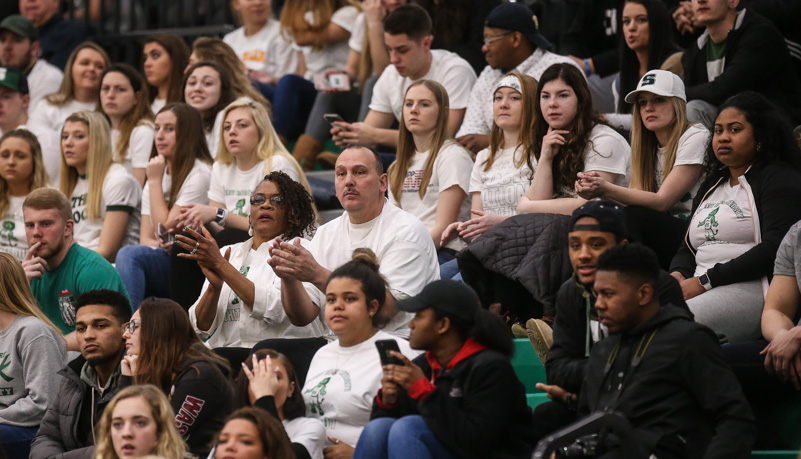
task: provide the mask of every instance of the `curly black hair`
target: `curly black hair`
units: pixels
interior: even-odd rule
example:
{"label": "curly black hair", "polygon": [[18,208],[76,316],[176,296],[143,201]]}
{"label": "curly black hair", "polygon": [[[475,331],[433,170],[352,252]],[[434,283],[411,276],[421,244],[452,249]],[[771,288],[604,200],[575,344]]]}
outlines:
{"label": "curly black hair", "polygon": [[[793,136],[793,130],[786,115],[780,109],[759,93],[752,91],[744,91],[727,99],[720,107],[719,113],[728,108],[732,108],[742,113],[746,119],[753,127],[754,139],[758,149],[754,162],[764,162],[771,163],[781,161],[786,163],[795,169],[801,171],[801,151]],[[714,126],[711,131],[710,141],[706,152],[707,176],[713,176],[717,175],[725,168],[715,155],[713,148]]]}
{"label": "curly black hair", "polygon": [[283,236],[288,239],[313,235],[316,224],[316,217],[313,205],[313,198],[302,185],[294,180],[285,173],[280,171],[273,171],[265,176],[262,182],[267,181],[273,182],[277,186],[283,201],[282,205],[285,210],[286,226]]}

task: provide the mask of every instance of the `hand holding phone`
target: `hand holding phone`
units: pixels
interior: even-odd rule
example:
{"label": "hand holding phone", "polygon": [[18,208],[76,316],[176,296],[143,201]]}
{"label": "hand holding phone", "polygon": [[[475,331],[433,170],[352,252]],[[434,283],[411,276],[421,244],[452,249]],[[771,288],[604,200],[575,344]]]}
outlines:
{"label": "hand holding phone", "polygon": [[387,340],[376,340],[375,345],[378,350],[382,366],[389,365],[395,365],[402,366],[405,364],[400,359],[392,355],[391,356],[391,351],[400,352],[397,342],[394,340],[391,339]]}

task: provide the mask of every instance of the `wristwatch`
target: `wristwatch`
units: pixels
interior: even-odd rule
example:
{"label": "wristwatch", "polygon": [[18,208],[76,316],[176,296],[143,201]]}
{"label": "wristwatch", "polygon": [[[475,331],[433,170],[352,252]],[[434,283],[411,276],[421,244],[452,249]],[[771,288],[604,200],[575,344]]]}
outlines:
{"label": "wristwatch", "polygon": [[227,216],[227,212],[226,210],[222,208],[218,208],[216,214],[216,218],[215,216],[214,222],[224,226],[224,222],[225,222]]}
{"label": "wristwatch", "polygon": [[700,283],[706,291],[711,290],[712,286],[707,274],[705,273],[698,277]]}

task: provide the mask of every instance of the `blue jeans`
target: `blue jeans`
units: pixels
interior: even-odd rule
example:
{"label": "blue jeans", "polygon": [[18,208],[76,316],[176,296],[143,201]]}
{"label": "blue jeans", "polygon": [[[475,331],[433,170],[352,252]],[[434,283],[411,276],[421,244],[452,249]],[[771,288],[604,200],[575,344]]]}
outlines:
{"label": "blue jeans", "polygon": [[116,267],[128,292],[134,312],[144,299],[151,296],[170,298],[170,255],[162,249],[143,245],[121,247],[116,258]]}
{"label": "blue jeans", "polygon": [[452,279],[458,281],[463,282],[462,276],[459,270],[457,260],[458,259],[454,258],[450,260],[440,264],[440,275],[441,279]]}
{"label": "blue jeans", "polygon": [[430,430],[420,415],[412,415],[399,418],[380,418],[370,421],[361,434],[353,455],[353,459],[403,459],[407,458],[424,459],[448,459],[456,457],[443,446]]}
{"label": "blue jeans", "polygon": [[290,74],[281,78],[275,87],[272,110],[273,116],[272,120],[276,132],[287,140],[294,140],[303,132],[317,93],[313,83],[298,75]]}
{"label": "blue jeans", "polygon": [[31,444],[38,430],[38,426],[30,427],[22,427],[0,424],[0,445],[8,458],[25,458],[29,457]]}

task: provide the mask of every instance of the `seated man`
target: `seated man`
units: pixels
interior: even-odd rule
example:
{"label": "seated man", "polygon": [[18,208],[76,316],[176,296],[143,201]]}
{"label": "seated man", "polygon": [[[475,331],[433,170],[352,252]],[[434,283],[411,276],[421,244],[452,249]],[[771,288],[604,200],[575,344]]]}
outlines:
{"label": "seated man", "polygon": [[736,10],[740,0],[693,0],[694,20],[705,26],[706,30],[685,52],[682,58],[687,99],[687,115],[690,122],[699,122],[711,128],[717,114],[717,106],[729,97],[746,90],[756,91],[783,109],[793,125],[801,124],[801,85],[783,37],[772,23],[750,9]]}
{"label": "seated man", "polygon": [[37,30],[39,35],[41,57],[62,70],[72,50],[86,39],[84,28],[76,21],[67,19],[60,13],[61,0],[19,0],[21,14],[27,18]]}
{"label": "seated man", "polygon": [[551,44],[540,33],[531,10],[521,3],[504,3],[493,9],[485,21],[483,53],[488,64],[481,73],[472,89],[468,106],[456,140],[475,154],[489,146],[489,136],[493,121],[493,94],[498,84],[506,73],[513,71],[530,76],[538,80],[547,68],[556,63],[571,63],[584,72],[572,59],[550,52]]}
{"label": "seated man", "polygon": [[[687,308],[661,302],[656,294],[660,269],[654,252],[640,244],[625,244],[610,248],[599,257],[594,284],[598,296],[595,307],[601,323],[611,335],[594,347],[588,360],[579,403],[579,416],[600,412],[619,412],[630,422],[633,428],[633,438],[620,438],[636,449],[639,457],[666,457],[699,458],[703,457],[748,458],[754,438],[753,418],[736,378],[724,360],[715,334],[708,327],[695,323]],[[601,442],[613,455],[616,448],[609,442]]]}
{"label": "seated man", "polygon": [[[426,227],[414,216],[386,202],[387,176],[383,171],[380,159],[375,152],[364,146],[351,146],[342,152],[336,162],[335,185],[337,196],[345,211],[343,215],[319,227],[307,250],[296,239],[296,244],[281,242],[271,248],[269,262],[282,281],[281,295],[285,312],[294,326],[305,326],[318,317],[325,300],[324,290],[331,270],[349,261],[355,248],[368,247],[378,256],[381,273],[387,281],[387,300],[380,312],[388,322],[384,329],[388,333],[404,337],[408,336],[408,324],[412,314],[397,311],[394,301],[416,295],[429,283],[439,278],[439,269],[435,248]],[[311,282],[320,291],[311,298],[301,282]]]}
{"label": "seated man", "polygon": [[371,420],[360,437],[353,458],[415,457],[529,457],[535,445],[531,436],[532,416],[525,400],[525,388],[516,376],[509,359],[513,351],[511,339],[503,322],[496,316],[481,308],[478,296],[467,284],[447,279],[428,284],[418,296],[397,302],[397,308],[416,314],[411,322],[410,347],[428,352],[410,361],[399,352],[391,352],[399,363],[385,365],[381,388],[373,404]]}
{"label": "seated man", "polygon": [[52,184],[59,184],[59,172],[61,161],[60,144],[57,135],[51,130],[36,124],[27,126],[28,118],[28,109],[31,105],[28,83],[25,76],[16,69],[0,67],[0,135],[15,129],[26,129],[37,137],[42,151],[44,167]]}
{"label": "seated man", "polygon": [[[538,384],[539,389],[545,391],[553,401],[540,405],[535,409],[536,429],[540,438],[576,420],[576,403],[581,386],[586,376],[587,358],[595,344],[608,335],[608,329],[600,322],[594,307],[597,296],[592,286],[596,276],[598,259],[606,250],[617,245],[627,243],[628,232],[625,223],[625,213],[620,205],[607,201],[590,201],[573,212],[568,237],[569,255],[574,271],[574,276],[562,285],[556,297],[553,342],[548,353],[538,349],[538,355],[546,354],[548,359],[545,363],[548,385]],[[656,292],[660,302],[672,304],[687,309],[679,283],[666,272],[660,270]],[[529,320],[527,328],[539,331],[548,326],[540,321],[535,329]]]}
{"label": "seated man", "polygon": [[389,129],[395,120],[400,120],[406,89],[415,81],[425,79],[437,81],[447,90],[450,99],[448,131],[451,136],[455,135],[461,124],[469,99],[471,89],[476,80],[476,75],[469,63],[454,53],[442,50],[430,50],[432,22],[427,12],[417,5],[405,5],[397,8],[384,19],[384,40],[389,53],[391,65],[385,68],[374,87],[369,111],[364,121],[355,123],[335,122],[331,132],[337,144],[341,146],[353,143],[396,147],[398,139],[398,129]]}
{"label": "seated man", "polygon": [[39,57],[40,46],[38,33],[33,25],[24,17],[20,15],[13,15],[3,19],[0,23],[0,64],[5,67],[15,67],[26,75],[30,91],[30,99],[29,106],[32,110],[39,101],[47,95],[57,92],[61,84],[63,77],[62,71]]}
{"label": "seated man", "polygon": [[75,298],[85,292],[97,289],[108,289],[116,291],[128,298],[127,292],[116,269],[100,255],[75,243],[73,237],[73,224],[70,202],[60,191],[48,188],[39,188],[29,194],[23,204],[23,212],[29,249],[23,264],[27,276],[31,283],[31,288],[39,306],[45,314],[66,336],[68,350],[75,351],[80,350],[75,334],[76,317]]}
{"label": "seated man", "polygon": [[[32,445],[30,457],[34,459],[56,457],[83,458],[94,458],[94,440],[99,433],[95,429],[105,407],[118,390],[121,361],[126,349],[123,334],[131,317],[131,308],[126,296],[112,290],[92,290],[78,297],[75,307],[76,338],[81,355],[73,360],[59,372],[60,385],[57,396],[47,411]],[[130,323],[133,328],[138,327],[137,323]]]}

